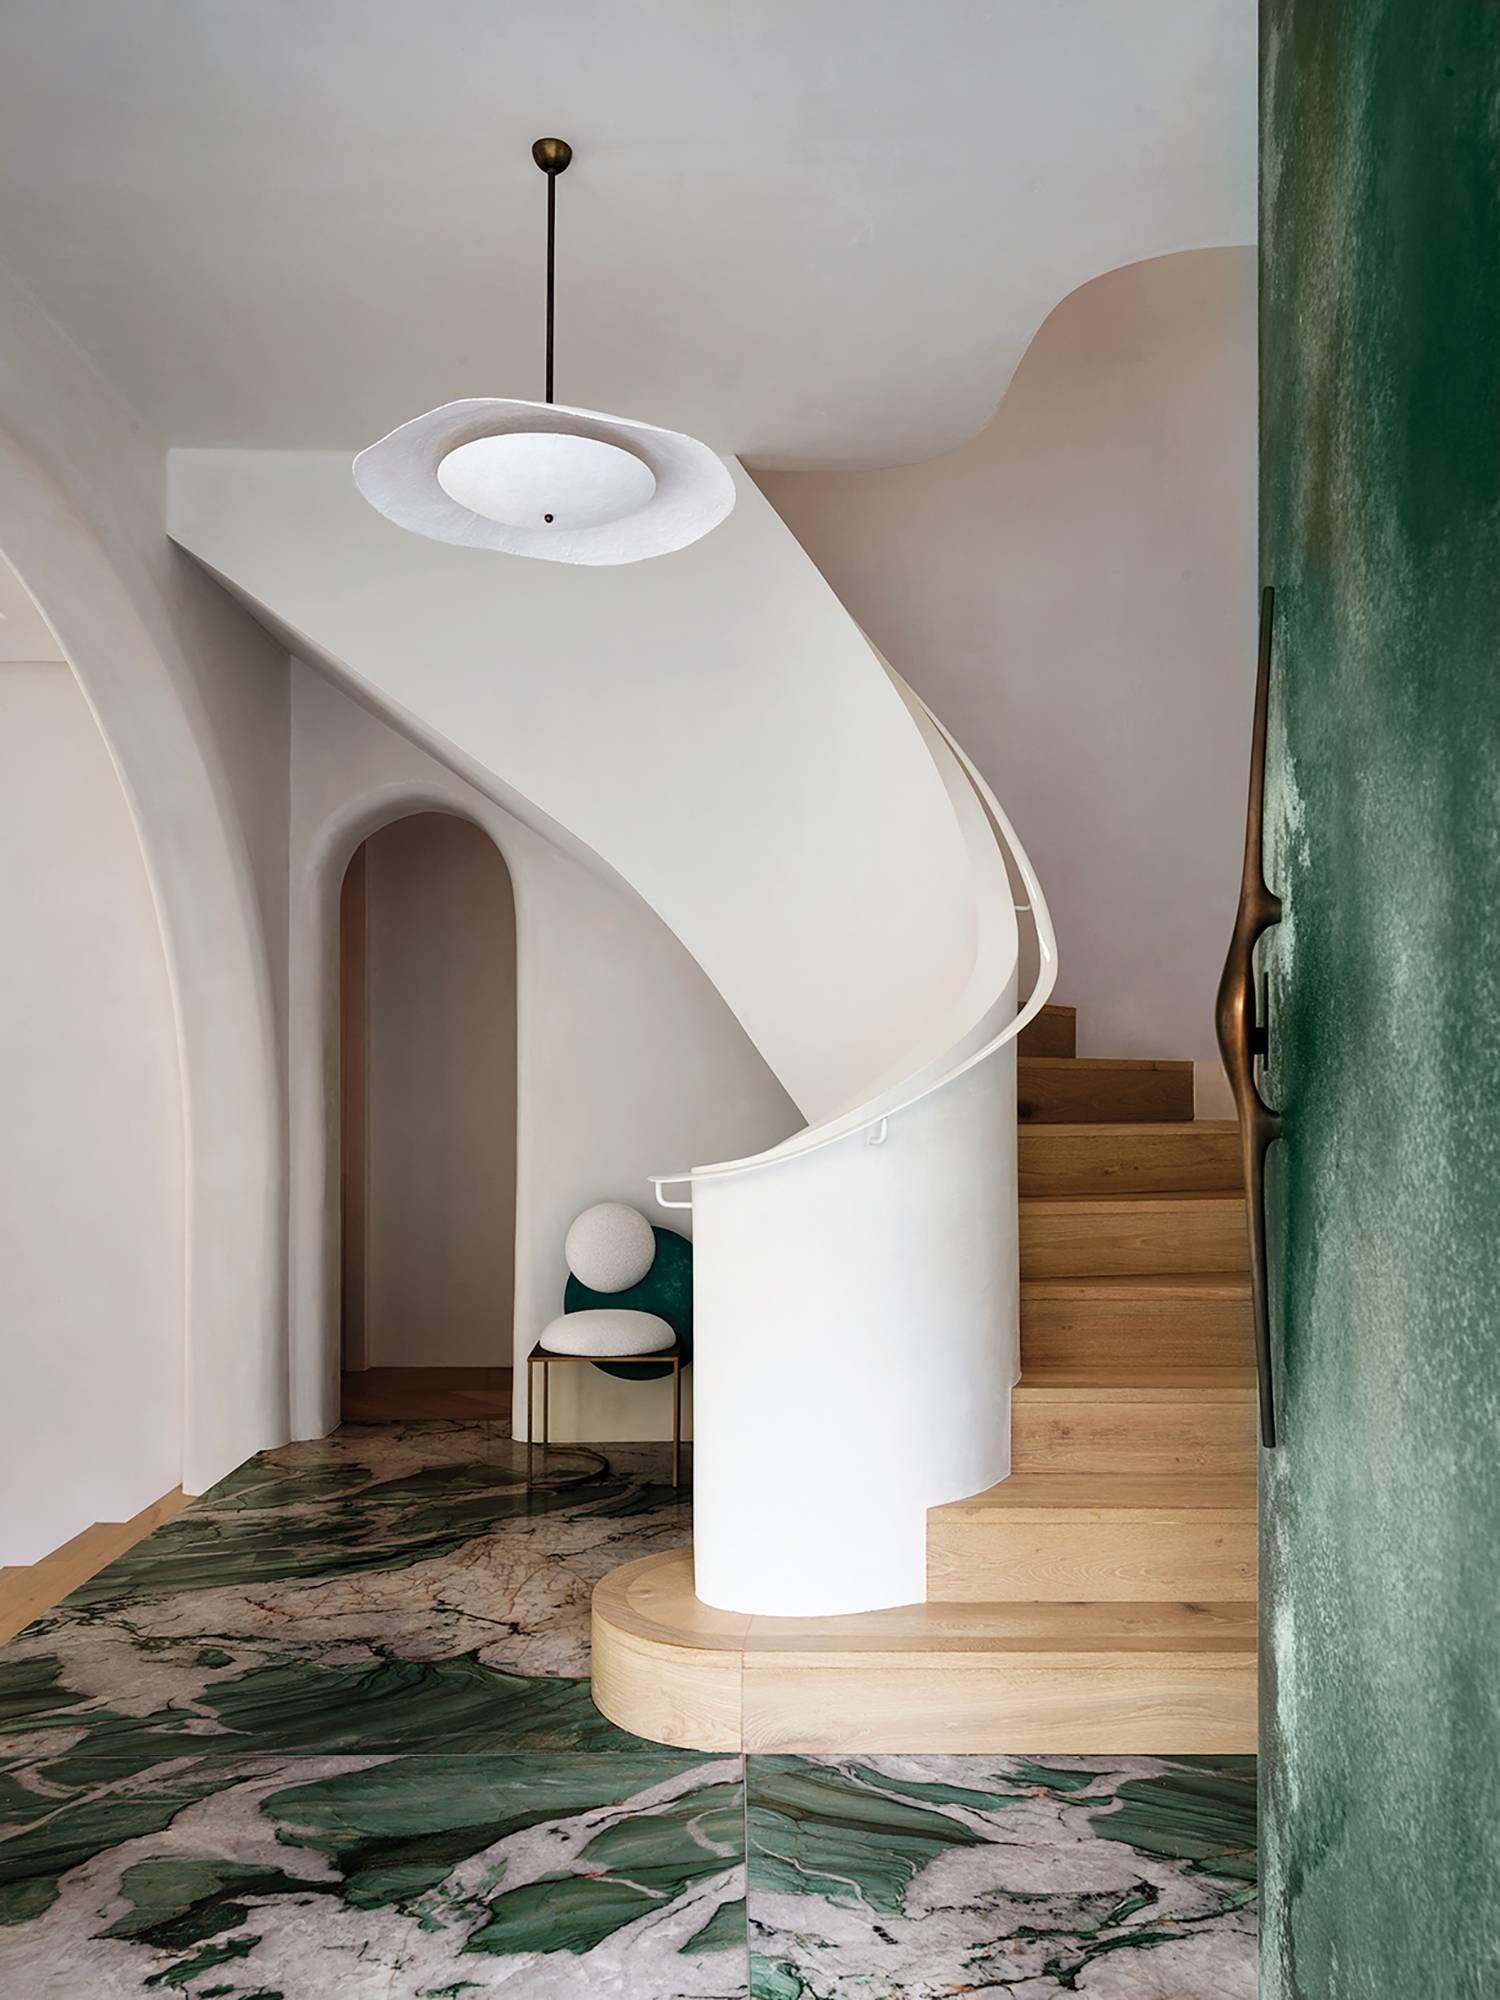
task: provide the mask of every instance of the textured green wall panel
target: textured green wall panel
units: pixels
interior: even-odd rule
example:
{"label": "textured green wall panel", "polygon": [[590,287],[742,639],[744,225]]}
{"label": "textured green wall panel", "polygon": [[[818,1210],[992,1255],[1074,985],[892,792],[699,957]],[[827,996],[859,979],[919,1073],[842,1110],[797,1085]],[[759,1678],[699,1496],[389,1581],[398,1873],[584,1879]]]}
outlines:
{"label": "textured green wall panel", "polygon": [[1265,956],[1273,981],[1271,1092],[1287,1111],[1286,1138],[1271,1154],[1270,1214],[1283,1448],[1263,1457],[1264,2000],[1493,2000],[1500,1992],[1500,6],[1493,0],[1267,0],[1263,8],[1262,573],[1279,591],[1268,812],[1270,875],[1287,908]]}

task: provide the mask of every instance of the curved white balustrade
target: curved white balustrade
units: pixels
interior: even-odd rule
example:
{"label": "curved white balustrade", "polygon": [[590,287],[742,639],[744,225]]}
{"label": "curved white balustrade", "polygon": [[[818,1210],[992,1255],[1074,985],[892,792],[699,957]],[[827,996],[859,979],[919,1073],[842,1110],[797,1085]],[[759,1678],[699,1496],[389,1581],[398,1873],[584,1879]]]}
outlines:
{"label": "curved white balustrade", "polygon": [[[982,808],[995,847],[1012,855],[1038,943],[1039,975],[1024,1007],[1017,1011],[1015,925],[1002,982],[976,1026],[940,1064],[763,1154],[655,1180],[659,1200],[695,1211],[695,1557],[697,1595],[712,1606],[743,1613],[804,1616],[863,1611],[925,1598],[926,1509],[993,1485],[1010,1470],[1010,1393],[1019,1372],[1015,1039],[1054,989],[1056,946],[1040,882],[1002,810],[951,736],[933,725]],[[678,1182],[691,1184],[690,1205],[670,1192]]]}

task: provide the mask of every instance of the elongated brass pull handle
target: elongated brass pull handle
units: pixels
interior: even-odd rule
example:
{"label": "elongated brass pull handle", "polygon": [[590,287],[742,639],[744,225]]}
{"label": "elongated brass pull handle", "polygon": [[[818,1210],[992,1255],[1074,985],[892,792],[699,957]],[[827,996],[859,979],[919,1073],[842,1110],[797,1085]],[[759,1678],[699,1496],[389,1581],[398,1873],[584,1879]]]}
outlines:
{"label": "elongated brass pull handle", "polygon": [[1254,956],[1257,939],[1281,919],[1281,902],[1264,880],[1262,833],[1269,679],[1274,617],[1274,590],[1266,587],[1262,599],[1245,848],[1240,898],[1229,950],[1218,990],[1216,1020],[1218,1043],[1232,1087],[1238,1113],[1249,1224],[1251,1280],[1262,1444],[1273,1449],[1278,1441],[1267,1291],[1264,1173],[1266,1151],[1281,1131],[1281,1115],[1265,1103],[1255,1081],[1255,1060],[1267,1052],[1267,1028],[1257,1020]]}

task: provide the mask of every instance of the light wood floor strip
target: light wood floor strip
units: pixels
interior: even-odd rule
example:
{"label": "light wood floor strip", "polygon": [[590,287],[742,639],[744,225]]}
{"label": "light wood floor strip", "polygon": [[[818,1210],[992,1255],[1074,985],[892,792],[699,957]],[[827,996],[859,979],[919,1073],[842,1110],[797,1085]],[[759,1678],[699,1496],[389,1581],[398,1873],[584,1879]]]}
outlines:
{"label": "light wood floor strip", "polygon": [[9,1640],[187,1505],[190,1498],[179,1487],[149,1505],[128,1522],[95,1524],[32,1565],[8,1567],[0,1571],[0,1644]]}

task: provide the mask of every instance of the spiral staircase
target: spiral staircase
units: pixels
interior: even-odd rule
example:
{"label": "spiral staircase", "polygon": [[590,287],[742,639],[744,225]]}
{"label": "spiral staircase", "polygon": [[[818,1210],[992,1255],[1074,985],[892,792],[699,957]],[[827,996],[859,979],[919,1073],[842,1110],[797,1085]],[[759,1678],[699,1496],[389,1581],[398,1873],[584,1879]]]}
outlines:
{"label": "spiral staircase", "polygon": [[357,499],[343,453],[190,451],[170,455],[168,530],[288,644],[510,811],[644,897],[700,962],[809,1123],[770,1152],[661,1171],[658,1199],[694,1212],[695,1551],[623,1569],[595,1597],[595,1692],[603,1711],[638,1734],[695,1747],[1192,1751],[1252,1747],[1253,1410],[1244,1352],[1243,1224],[1232,1130],[1192,1123],[1191,1065],[1080,1061],[1068,1011],[1047,1007],[1056,958],[1042,888],[1001,807],[955,741],[878,656],[744,474],[730,521],[690,551],[621,571],[561,572],[404,535]]}

